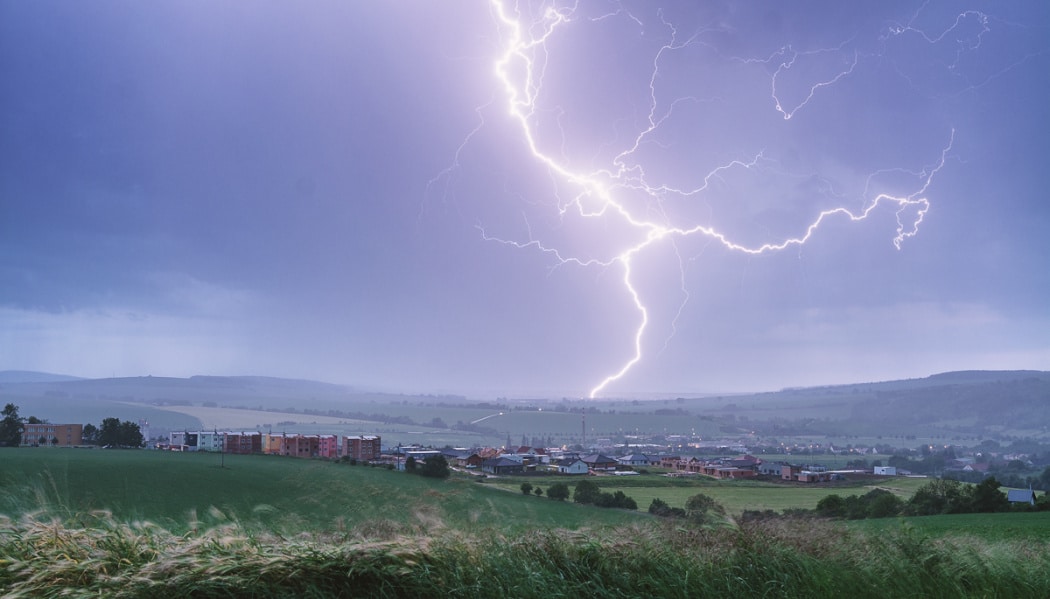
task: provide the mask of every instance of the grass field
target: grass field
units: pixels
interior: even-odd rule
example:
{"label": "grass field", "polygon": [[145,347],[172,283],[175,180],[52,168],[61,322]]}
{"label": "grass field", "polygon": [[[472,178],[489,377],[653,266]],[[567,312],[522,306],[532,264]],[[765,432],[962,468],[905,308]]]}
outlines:
{"label": "grass field", "polygon": [[[0,583],[4,597],[267,597],[310,596],[533,598],[610,597],[874,597],[1045,597],[1050,584],[1050,513],[944,516],[845,523],[813,519],[777,519],[708,526],[525,496],[510,486],[523,478],[480,484],[464,477],[437,481],[385,469],[280,457],[66,449],[5,449],[0,451]],[[638,492],[726,493],[725,499],[796,488],[651,478],[591,478],[606,487]],[[534,477],[533,484],[559,480]]]}
{"label": "grass field", "polygon": [[432,480],[378,468],[275,456],[253,456],[118,450],[14,448],[0,452],[0,512],[13,517],[40,509],[63,520],[74,520],[95,510],[110,510],[119,520],[147,520],[179,532],[193,526],[194,518],[210,523],[236,518],[250,527],[287,531],[321,531],[344,530],[359,526],[387,526],[395,529],[416,530],[450,526],[466,530],[493,526],[510,529],[543,526],[574,528],[581,526],[623,524],[641,517],[622,511],[592,510],[573,504],[516,496],[466,479]]}
{"label": "grass field", "polygon": [[884,533],[904,527],[913,529],[932,537],[972,536],[991,542],[1025,540],[1045,545],[1050,537],[1050,511],[1036,512],[978,514],[952,514],[933,517],[911,517],[891,519],[876,519],[851,522],[849,527],[870,533]]}
{"label": "grass field", "polygon": [[[688,498],[698,493],[706,494],[725,506],[730,514],[738,515],[747,510],[774,510],[780,512],[786,509],[813,509],[819,500],[831,494],[847,495],[861,495],[877,487],[891,491],[906,500],[928,479],[896,477],[858,482],[849,481],[829,486],[815,486],[753,481],[720,481],[701,476],[693,477],[670,478],[657,474],[649,474],[627,477],[586,477],[606,490],[621,490],[636,501],[640,510],[645,511],[655,497],[671,506],[684,508]],[[571,490],[581,478],[529,477],[528,482],[544,487],[555,482],[567,482]],[[509,477],[493,480],[492,484],[515,491],[525,479]]]}

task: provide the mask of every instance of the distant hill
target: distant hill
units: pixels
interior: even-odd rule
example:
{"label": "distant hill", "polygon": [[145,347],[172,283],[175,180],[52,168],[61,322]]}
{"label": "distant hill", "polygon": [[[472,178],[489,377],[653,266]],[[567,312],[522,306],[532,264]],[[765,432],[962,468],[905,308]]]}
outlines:
{"label": "distant hill", "polygon": [[85,380],[79,377],[41,372],[13,370],[7,370],[5,371],[0,371],[0,384],[7,383],[46,383]]}

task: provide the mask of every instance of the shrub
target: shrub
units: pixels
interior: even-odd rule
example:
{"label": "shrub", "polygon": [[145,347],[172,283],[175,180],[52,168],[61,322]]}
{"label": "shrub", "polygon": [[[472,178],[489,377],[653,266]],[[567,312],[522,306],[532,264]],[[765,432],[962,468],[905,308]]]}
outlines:
{"label": "shrub", "polygon": [[601,491],[597,484],[591,481],[585,480],[577,483],[573,495],[573,501],[577,503],[586,504],[595,504],[600,499]]}
{"label": "shrub", "polygon": [[556,483],[547,488],[547,495],[548,499],[560,501],[566,500],[570,496],[568,485],[565,483]]}

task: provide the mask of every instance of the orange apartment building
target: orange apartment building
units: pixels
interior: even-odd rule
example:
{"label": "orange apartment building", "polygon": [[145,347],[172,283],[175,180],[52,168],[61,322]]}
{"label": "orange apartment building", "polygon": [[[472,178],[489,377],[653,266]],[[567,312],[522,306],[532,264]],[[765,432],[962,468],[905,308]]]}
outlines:
{"label": "orange apartment building", "polygon": [[67,447],[82,445],[83,424],[63,424],[41,423],[39,424],[25,424],[23,429],[21,445],[26,446],[44,446]]}

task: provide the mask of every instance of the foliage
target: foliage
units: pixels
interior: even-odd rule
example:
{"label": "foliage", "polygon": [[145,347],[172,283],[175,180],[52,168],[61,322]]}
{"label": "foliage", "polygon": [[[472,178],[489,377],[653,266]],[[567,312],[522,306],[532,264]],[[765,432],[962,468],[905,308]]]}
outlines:
{"label": "foliage", "polygon": [[597,484],[589,480],[583,480],[578,482],[573,493],[573,500],[575,503],[588,504],[595,504],[598,500],[601,494],[601,489]]}
{"label": "foliage", "polygon": [[82,442],[88,445],[98,445],[98,436],[99,432],[97,427],[90,423],[83,425],[82,434]]}
{"label": "foliage", "polygon": [[620,489],[612,493],[601,491],[601,488],[594,482],[588,480],[584,480],[577,483],[573,496],[574,502],[584,504],[592,504],[599,507],[629,509],[630,510],[637,510],[638,506],[635,500],[627,496]]}
{"label": "foliage", "polygon": [[23,428],[23,420],[19,417],[18,406],[12,403],[7,403],[0,414],[3,417],[0,420],[0,446],[8,446],[15,447],[20,445]]}
{"label": "foliage", "polygon": [[686,502],[685,511],[687,518],[699,524],[711,524],[715,522],[724,520],[726,517],[726,512],[725,508],[711,497],[702,493],[691,496]]}
{"label": "foliage", "polygon": [[119,447],[140,447],[145,443],[138,424],[130,421],[121,421],[117,418],[110,417],[103,419],[98,429],[98,443],[104,446]]}
{"label": "foliage", "polygon": [[677,518],[685,517],[686,513],[684,509],[670,506],[665,502],[658,498],[654,498],[651,503],[648,509],[649,513],[660,517]]}
{"label": "foliage", "polygon": [[1001,484],[993,477],[989,477],[979,483],[971,488],[970,508],[969,511],[980,513],[988,513],[1008,510],[1010,506],[1007,498],[1000,490]]}
{"label": "foliage", "polygon": [[830,518],[842,518],[846,516],[847,512],[847,507],[845,499],[837,494],[832,494],[825,497],[818,502],[816,508],[816,513],[820,516]]}
{"label": "foliage", "polygon": [[526,481],[526,482],[521,483],[520,488],[521,492],[525,495],[531,494],[533,487],[531,483]]}
{"label": "foliage", "polygon": [[934,479],[918,488],[906,503],[890,491],[876,488],[861,496],[852,495],[844,498],[836,494],[826,496],[817,503],[815,512],[822,517],[855,519],[892,517],[900,515],[923,516],[943,514],[986,513],[1009,510],[1010,506],[1006,497],[1000,490],[1001,484],[993,477],[988,477],[976,485],[965,485],[952,479]]}
{"label": "foliage", "polygon": [[906,510],[907,515],[929,515],[963,513],[967,511],[968,497],[962,483],[948,479],[934,479],[920,487],[908,502]]}
{"label": "foliage", "polygon": [[537,497],[541,497],[543,494],[543,489],[538,486],[534,489],[534,493]]}
{"label": "foliage", "polygon": [[427,457],[422,466],[416,469],[417,473],[424,477],[444,479],[450,477],[450,469],[446,458],[442,455],[433,455]]}
{"label": "foliage", "polygon": [[547,495],[548,499],[559,501],[563,501],[569,498],[569,489],[567,483],[556,483],[547,488]]}

